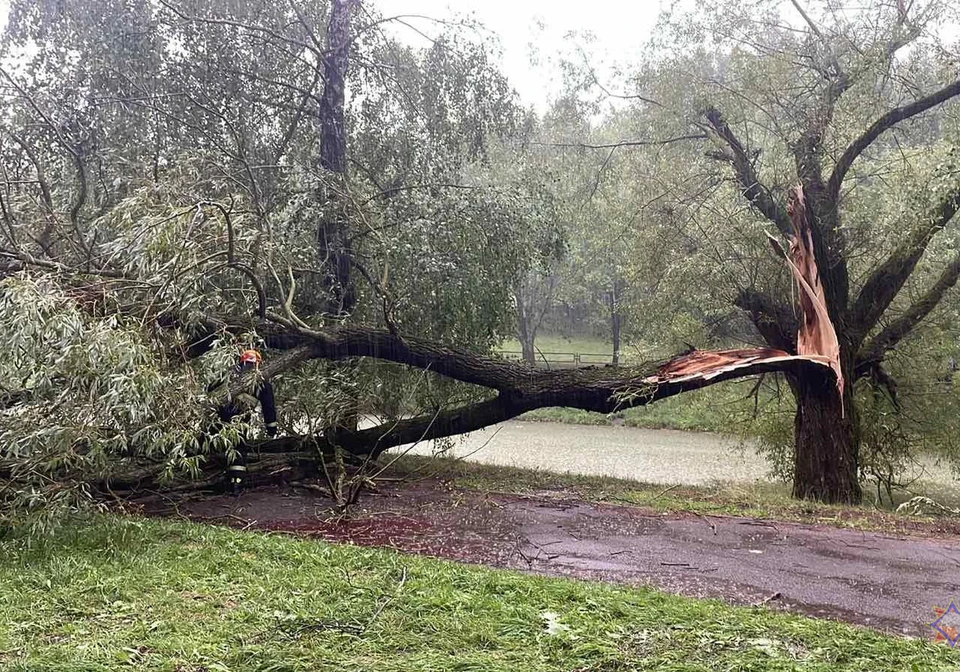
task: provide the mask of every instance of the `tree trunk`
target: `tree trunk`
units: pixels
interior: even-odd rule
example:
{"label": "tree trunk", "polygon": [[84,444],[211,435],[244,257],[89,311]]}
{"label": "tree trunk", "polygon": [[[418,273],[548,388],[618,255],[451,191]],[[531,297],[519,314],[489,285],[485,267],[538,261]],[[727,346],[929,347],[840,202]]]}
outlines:
{"label": "tree trunk", "polygon": [[319,223],[317,233],[321,264],[326,270],[326,288],[329,293],[324,311],[331,315],[341,315],[352,311],[357,300],[351,278],[352,252],[349,231],[349,221],[346,211],[346,176],[345,81],[349,66],[351,13],[358,0],[333,0],[327,35],[327,50],[322,62],[324,85],[318,111],[320,142],[319,168],[325,173],[327,182],[318,197],[326,210]]}
{"label": "tree trunk", "polygon": [[523,337],[521,340],[522,357],[525,362],[531,365],[536,365],[536,355],[534,342],[532,338]]}
{"label": "tree trunk", "polygon": [[531,309],[528,303],[528,288],[523,285],[527,283],[522,283],[515,293],[517,308],[517,336],[521,346],[523,361],[534,366],[536,362],[535,345],[536,326],[531,318]]}
{"label": "tree trunk", "polygon": [[835,380],[826,374],[812,371],[795,379],[794,390],[796,398],[794,470],[793,497],[830,503],[860,504],[862,496],[858,475],[859,439],[850,385],[846,386],[842,406],[839,398]]}
{"label": "tree trunk", "polygon": [[611,322],[613,346],[612,363],[616,367],[619,363],[621,344],[622,316],[620,312],[620,296],[622,292],[621,280],[615,279],[613,285],[610,304],[611,308]]}
{"label": "tree trunk", "polygon": [[[324,310],[329,316],[343,316],[353,312],[357,297],[351,274],[353,258],[348,211],[347,146],[345,111],[346,79],[349,70],[351,13],[358,4],[358,0],[333,0],[327,31],[327,50],[322,59],[322,66],[324,86],[318,109],[320,140],[318,166],[324,175],[324,182],[317,199],[325,206],[317,230],[320,265],[324,270],[325,289],[327,293]],[[354,432],[359,424],[359,410],[355,409],[342,417],[331,431],[349,430]]]}

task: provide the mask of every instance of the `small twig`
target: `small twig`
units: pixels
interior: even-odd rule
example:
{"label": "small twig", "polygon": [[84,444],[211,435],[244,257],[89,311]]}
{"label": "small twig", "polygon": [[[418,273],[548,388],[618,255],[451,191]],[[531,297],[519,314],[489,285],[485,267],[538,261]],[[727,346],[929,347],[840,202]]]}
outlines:
{"label": "small twig", "polygon": [[326,497],[332,497],[332,493],[318,484],[307,483],[300,481],[294,481],[289,484],[292,487],[305,489],[319,493]]}
{"label": "small twig", "polygon": [[401,578],[394,593],[391,595],[381,603],[368,622],[361,630],[361,634],[369,629],[384,610],[399,594],[403,588],[407,577],[406,569],[405,566],[402,570]]}
{"label": "small twig", "polygon": [[780,599],[783,595],[778,591],[759,601],[752,604],[752,606],[757,607],[765,605],[774,600]]}
{"label": "small twig", "polygon": [[[526,541],[537,549],[538,553],[535,559],[539,559],[541,552],[546,557],[547,562],[561,556],[558,554],[550,554],[545,551],[544,548],[535,542],[528,538],[527,537]],[[561,543],[559,542],[551,542],[554,543]]]}
{"label": "small twig", "polygon": [[522,542],[522,538],[518,535],[516,539],[515,552],[520,555],[523,560],[527,563],[528,567],[532,567],[533,563],[533,559],[532,559],[524,553],[521,546]]}
{"label": "small twig", "polygon": [[654,500],[658,499],[668,492],[669,492],[681,486],[680,482],[667,488],[663,490],[651,498]]}

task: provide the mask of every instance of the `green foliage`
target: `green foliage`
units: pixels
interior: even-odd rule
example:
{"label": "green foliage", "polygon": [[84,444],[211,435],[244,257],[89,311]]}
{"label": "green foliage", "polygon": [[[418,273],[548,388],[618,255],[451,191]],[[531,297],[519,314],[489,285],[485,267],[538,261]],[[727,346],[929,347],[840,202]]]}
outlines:
{"label": "green foliage", "polygon": [[11,276],[0,283],[0,337],[7,345],[7,355],[0,363],[0,376],[10,387],[4,393],[24,396],[22,401],[0,411],[0,473],[6,478],[2,504],[12,508],[35,509],[48,497],[59,506],[44,515],[52,516],[81,504],[85,482],[98,481],[138,456],[165,456],[178,471],[196,467],[191,454],[186,449],[203,407],[186,372],[165,373],[154,348],[136,324],[114,316],[103,319],[92,318],[79,307],[76,296],[70,296],[51,281]]}
{"label": "green foliage", "polygon": [[743,670],[947,670],[956,666],[956,653],[948,647],[887,636],[860,628],[772,612],[670,596],[647,589],[606,586],[478,568],[394,553],[186,524],[103,517],[66,527],[55,537],[31,548],[20,539],[8,540],[0,551],[0,663],[12,672],[59,669],[64,671],[102,669],[314,670],[319,669],[420,670],[456,669],[511,670],[631,669],[644,670],[734,669]]}
{"label": "green foliage", "polygon": [[[251,318],[259,300],[251,275],[260,281],[268,308],[328,328],[326,269],[317,241],[318,222],[336,215],[346,219],[356,264],[352,272],[359,301],[349,320],[487,352],[513,330],[512,289],[557,239],[546,178],[532,170],[496,172],[492,164],[511,166],[528,121],[492,56],[492,46],[467,25],[452,25],[425,49],[408,49],[379,28],[387,20],[366,6],[354,16],[346,112],[349,172],[345,177],[319,171],[317,119],[329,2],[131,2],[38,3],[14,1],[0,50],[5,63],[0,158],[5,177],[0,210],[0,277],[22,271],[0,290],[7,307],[0,330],[19,350],[16,371],[7,372],[11,392],[29,391],[30,399],[2,411],[1,475],[17,485],[4,491],[7,504],[26,503],[37,510],[57,496],[81,503],[87,486],[152,458],[168,464],[167,475],[196,474],[207,450],[228,452],[246,427],[228,427],[211,444],[196,444],[210,422],[204,386],[224,373],[238,346],[258,343],[258,335],[215,334],[214,350],[184,365],[182,348],[219,317]],[[485,395],[484,391],[385,364],[309,365],[276,381],[281,419],[286,430],[316,432],[365,412],[388,417],[435,410]]]}

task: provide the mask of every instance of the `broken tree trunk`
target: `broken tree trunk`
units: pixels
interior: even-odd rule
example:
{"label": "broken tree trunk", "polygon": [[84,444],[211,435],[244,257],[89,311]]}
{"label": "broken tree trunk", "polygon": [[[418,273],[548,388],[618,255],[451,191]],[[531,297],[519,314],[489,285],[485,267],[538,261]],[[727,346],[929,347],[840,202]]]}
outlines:
{"label": "broken tree trunk", "polygon": [[258,327],[271,347],[294,350],[289,356],[297,361],[305,357],[333,360],[366,357],[396,362],[490,389],[497,396],[481,402],[359,431],[330,431],[323,437],[285,438],[263,444],[262,450],[297,450],[304,441],[327,450],[338,446],[356,455],[377,455],[391,447],[465,433],[486,427],[538,408],[562,406],[603,413],[611,413],[724,381],[761,373],[785,371],[804,376],[810,369],[831,377],[830,364],[826,357],[811,355],[798,356],[776,349],[745,349],[710,352],[694,351],[664,362],[633,367],[544,370],[413,337],[403,338],[386,331],[346,326],[330,332],[317,332],[288,323],[271,322]]}
{"label": "broken tree trunk", "polygon": [[830,316],[823,287],[815,260],[808,208],[802,188],[798,186],[791,195],[788,212],[794,232],[787,258],[798,291],[801,319],[797,342],[797,353],[825,357],[834,375],[813,371],[797,378],[791,387],[796,399],[793,494],[798,498],[837,503],[860,503],[862,494],[859,482],[858,464],[859,440],[851,389],[844,382],[853,379],[851,371],[844,372],[840,343]]}
{"label": "broken tree trunk", "polygon": [[[264,441],[250,451],[250,470],[257,475],[253,482],[298,479],[316,471],[320,460],[339,449],[360,458],[375,458],[390,448],[476,431],[541,407],[564,406],[605,413],[641,405],[730,379],[776,371],[787,371],[798,378],[816,373],[832,379],[829,367],[819,359],[792,355],[771,348],[688,353],[667,361],[634,367],[543,370],[417,339],[402,339],[388,332],[347,326],[333,333],[312,332],[301,328],[279,329],[275,322],[263,327],[268,343],[288,351],[264,365],[262,372],[267,378],[310,358],[339,359],[369,356],[431,370],[456,379],[491,388],[497,395],[477,403],[360,430],[337,428],[316,436],[290,436]],[[107,479],[101,486],[116,492],[158,488],[162,465],[142,465]],[[198,481],[162,486],[166,489],[203,489],[215,483],[226,462],[212,455]]]}

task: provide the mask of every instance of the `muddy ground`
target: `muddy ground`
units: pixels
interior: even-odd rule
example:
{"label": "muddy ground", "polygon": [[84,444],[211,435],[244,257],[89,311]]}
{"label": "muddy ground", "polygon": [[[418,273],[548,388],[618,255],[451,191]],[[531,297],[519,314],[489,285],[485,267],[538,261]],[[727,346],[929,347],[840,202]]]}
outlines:
{"label": "muddy ground", "polygon": [[588,503],[551,492],[529,497],[454,489],[439,479],[409,484],[394,484],[364,498],[347,521],[333,518],[328,501],[310,491],[286,487],[266,487],[245,492],[240,498],[222,496],[182,502],[176,508],[152,511],[243,528],[286,531],[343,543],[385,547],[452,560],[550,575],[655,587],[686,596],[719,598],[738,605],[760,604],[818,617],[837,619],[894,633],[930,638],[935,606],[946,606],[960,595],[956,580],[960,570],[960,536],[938,537],[900,536],[780,522],[687,514],[659,514],[633,507]]}

